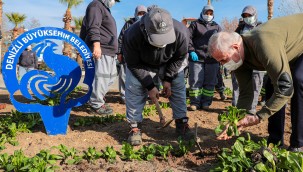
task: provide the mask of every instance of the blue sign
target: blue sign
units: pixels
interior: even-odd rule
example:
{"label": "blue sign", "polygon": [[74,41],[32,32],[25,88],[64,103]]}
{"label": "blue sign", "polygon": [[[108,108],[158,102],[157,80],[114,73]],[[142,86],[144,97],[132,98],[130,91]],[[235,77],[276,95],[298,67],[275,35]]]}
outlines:
{"label": "blue sign", "polygon": [[[39,113],[43,121],[47,134],[51,135],[66,134],[71,108],[85,104],[89,100],[92,90],[92,84],[95,70],[91,52],[85,43],[76,35],[63,29],[51,27],[41,27],[25,32],[13,41],[5,54],[2,66],[3,72],[3,77],[6,87],[10,94],[10,100],[17,110],[24,113]],[[27,72],[19,81],[16,72],[16,67],[21,54],[27,46],[35,44],[33,50],[36,51],[38,56],[42,53],[45,64],[51,69],[53,73],[51,73],[37,69]],[[58,47],[56,40],[64,41],[72,45],[80,54],[84,62],[85,76],[83,83],[87,85],[88,89],[87,93],[83,96],[75,98],[72,97],[66,98],[76,87],[80,81],[82,74],[81,68],[76,61],[67,56],[55,53],[56,47]],[[50,98],[58,98],[59,100],[57,104],[51,106],[37,103]],[[15,96],[19,90],[24,98],[35,103],[26,103],[16,100]]]}

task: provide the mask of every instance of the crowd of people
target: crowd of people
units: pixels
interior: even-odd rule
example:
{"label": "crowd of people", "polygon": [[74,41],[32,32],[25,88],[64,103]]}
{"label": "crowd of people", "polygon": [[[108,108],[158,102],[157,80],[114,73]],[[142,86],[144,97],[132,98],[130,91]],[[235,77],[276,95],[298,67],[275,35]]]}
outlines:
{"label": "crowd of people", "polygon": [[[264,120],[269,119],[268,131],[270,135],[268,139],[269,143],[284,143],[283,139],[285,112],[284,106],[291,97],[292,133],[289,149],[293,151],[303,151],[303,132],[298,128],[303,121],[303,107],[298,105],[303,99],[301,88],[303,78],[299,75],[303,50],[302,43],[303,39],[302,32],[303,26],[301,14],[273,19],[263,24],[258,21],[257,10],[252,6],[246,6],[241,13],[241,20],[235,32],[224,32],[218,23],[214,22],[214,6],[208,5],[203,7],[198,19],[192,22],[188,28],[180,22],[174,19],[168,11],[155,5],[147,8],[141,5],[135,9],[134,17],[127,20],[118,37],[115,21],[109,10],[114,4],[115,0],[94,0],[87,7],[81,31],[81,37],[92,50],[96,65],[95,79],[93,85],[94,89],[89,103],[96,113],[103,115],[111,114],[113,110],[106,103],[104,98],[116,74],[115,60],[116,56],[120,64],[119,77],[119,86],[121,97],[121,103],[126,104],[126,116],[131,130],[127,141],[133,145],[140,145],[142,141],[141,134],[142,112],[148,98],[154,103],[158,102],[160,89],[164,96],[169,99],[176,125],[176,134],[186,139],[193,139],[194,136],[188,125],[187,109],[193,111],[200,109],[209,111],[216,89],[222,100],[226,98],[224,94],[224,85],[221,71],[226,69],[231,72],[233,84],[233,105],[247,110],[247,115],[239,123],[239,128],[255,125]],[[186,88],[184,70],[187,66],[189,70],[189,90],[190,106],[186,108]],[[261,110],[257,111],[256,108],[261,90],[263,92],[262,101],[267,100]],[[224,132],[217,138],[223,140],[231,138]],[[279,27],[280,23],[288,23],[283,27]],[[263,83],[263,78],[269,78]]]}
{"label": "crowd of people", "polygon": [[[90,48],[95,62],[95,72],[92,95],[88,103],[95,112],[100,115],[109,115],[113,113],[113,109],[106,103],[105,96],[118,75],[121,103],[126,105],[126,115],[130,128],[128,142],[132,145],[142,145],[142,112],[147,100],[157,103],[161,92],[169,100],[176,126],[176,136],[187,140],[194,139],[194,135],[188,124],[187,110],[194,111],[198,110],[209,111],[216,90],[219,93],[221,100],[225,100],[224,91],[225,87],[221,71],[231,71],[233,91],[232,105],[247,110],[247,114],[239,123],[239,129],[257,124],[268,119],[269,143],[284,143],[285,106],[290,98],[292,131],[289,150],[294,151],[303,151],[303,131],[300,127],[303,123],[303,106],[299,106],[303,99],[303,78],[300,74],[303,69],[303,33],[303,14],[299,14],[272,19],[262,24],[258,19],[257,10],[252,6],[246,6],[240,14],[241,18],[235,32],[225,32],[214,19],[215,8],[210,5],[204,5],[198,18],[187,27],[172,17],[169,11],[155,5],[148,7],[140,5],[135,8],[134,16],[126,21],[118,36],[115,20],[110,11],[116,0],[94,0],[87,6],[81,29],[80,36]],[[188,77],[190,106],[186,106],[186,75],[184,71],[187,67],[190,71]],[[24,62],[29,61],[22,57],[19,68],[21,74],[37,65],[34,61],[30,66],[22,66]],[[257,112],[256,108],[259,98],[262,92],[262,108]],[[224,131],[217,139],[224,140],[231,138]],[[117,60],[119,64],[119,70],[117,71]],[[24,53],[30,53],[30,49]],[[280,23],[284,23],[282,28]]]}

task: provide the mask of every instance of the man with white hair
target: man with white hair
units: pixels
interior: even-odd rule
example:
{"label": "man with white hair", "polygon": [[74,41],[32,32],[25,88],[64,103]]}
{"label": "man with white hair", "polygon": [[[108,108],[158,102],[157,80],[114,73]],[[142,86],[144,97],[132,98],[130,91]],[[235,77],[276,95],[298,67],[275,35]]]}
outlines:
{"label": "man with white hair", "polygon": [[36,52],[32,51],[32,48],[30,44],[22,53],[19,59],[18,64],[19,65],[18,70],[18,79],[21,80],[21,79],[26,72],[33,70],[38,67]]}
{"label": "man with white hair", "polygon": [[126,69],[125,60],[123,57],[122,47],[123,43],[123,36],[126,30],[134,23],[140,20],[143,15],[147,12],[147,8],[145,6],[141,5],[140,5],[136,7],[134,17],[126,21],[120,32],[118,39],[118,49],[117,58],[120,64],[119,79],[119,88],[121,99],[122,100],[120,100],[122,104],[125,104],[125,85]]}
{"label": "man with white hair", "polygon": [[[248,33],[241,36],[236,33],[221,32],[212,36],[209,42],[209,53],[219,62],[223,64],[226,68],[235,72],[239,84],[240,92],[237,108],[250,109],[253,99],[252,79],[251,75],[254,70],[266,70],[273,84],[274,92],[271,97],[262,108],[254,115],[246,115],[243,119],[238,122],[239,129],[249,126],[255,125],[272,116],[280,115],[279,119],[284,119],[285,114],[276,112],[280,110],[288,101],[291,97],[291,115],[292,131],[289,150],[294,151],[303,151],[303,132],[302,128],[303,122],[303,74],[303,36],[302,32],[303,28],[303,13],[270,20]],[[229,139],[225,130],[217,139]],[[281,120],[280,127],[284,127],[284,121]],[[283,22],[283,27],[280,26]]]}

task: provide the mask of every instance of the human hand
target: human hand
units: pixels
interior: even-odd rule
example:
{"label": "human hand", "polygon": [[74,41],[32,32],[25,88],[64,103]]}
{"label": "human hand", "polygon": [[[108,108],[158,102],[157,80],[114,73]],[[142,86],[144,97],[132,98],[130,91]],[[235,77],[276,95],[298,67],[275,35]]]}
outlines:
{"label": "human hand", "polygon": [[192,60],[194,61],[198,61],[199,60],[198,56],[195,52],[191,52],[190,55]]}
{"label": "human hand", "polygon": [[151,99],[153,103],[157,102],[159,98],[159,92],[157,88],[155,86],[152,90],[148,91],[149,98]]}
{"label": "human hand", "polygon": [[165,98],[167,98],[171,96],[171,83],[166,81],[164,81],[163,84],[163,91],[161,91],[165,94]]}
{"label": "human hand", "polygon": [[101,58],[102,51],[101,50],[100,42],[94,42],[93,45],[93,53],[92,54],[95,59],[97,59]]}
{"label": "human hand", "polygon": [[[247,115],[237,123],[237,127],[239,132],[243,130],[243,128],[259,124],[260,122],[260,118],[256,115]],[[228,140],[232,138],[232,136],[228,136],[227,134],[227,130],[229,126],[230,125],[226,125],[225,130],[216,138],[219,140]]]}
{"label": "human hand", "polygon": [[123,55],[122,54],[118,54],[117,57],[117,61],[118,59],[119,63],[122,63],[123,61]]}

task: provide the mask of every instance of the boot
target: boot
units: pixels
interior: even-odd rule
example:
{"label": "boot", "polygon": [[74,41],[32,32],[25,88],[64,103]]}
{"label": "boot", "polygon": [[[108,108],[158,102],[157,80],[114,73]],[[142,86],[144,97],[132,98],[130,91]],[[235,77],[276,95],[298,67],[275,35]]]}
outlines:
{"label": "boot", "polygon": [[141,128],[141,124],[139,123],[133,122],[135,123],[130,123],[131,130],[129,134],[128,141],[128,143],[132,145],[133,146],[137,146],[141,144],[142,144],[142,139]]}
{"label": "boot", "polygon": [[182,117],[184,118],[177,119],[175,120],[176,128],[176,134],[184,140],[187,140],[188,141],[195,138],[194,134],[189,128],[188,121],[188,117]]}
{"label": "boot", "polygon": [[226,95],[225,97],[224,92],[220,92],[220,94],[219,92],[221,100],[226,100]]}

